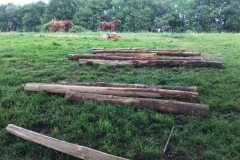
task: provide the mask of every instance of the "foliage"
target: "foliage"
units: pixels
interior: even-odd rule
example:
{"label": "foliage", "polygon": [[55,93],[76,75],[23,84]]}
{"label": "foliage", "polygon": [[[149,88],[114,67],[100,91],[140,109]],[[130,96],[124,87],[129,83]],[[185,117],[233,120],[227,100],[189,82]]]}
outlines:
{"label": "foliage", "polygon": [[173,32],[184,32],[188,30],[191,30],[195,32],[240,32],[240,13],[239,9],[240,3],[238,0],[213,1],[191,0],[186,1],[178,0],[173,1],[169,0],[158,1],[156,0],[131,0],[127,1],[123,0],[101,0],[97,1],[93,0],[50,0],[48,5],[41,1],[21,6],[17,6],[11,3],[0,6],[0,27],[1,31],[15,31],[19,30],[24,31],[39,31],[43,25],[55,17],[56,20],[72,20],[75,24],[83,27],[89,30],[96,31],[100,21],[111,21],[117,18],[121,20],[121,24],[117,25],[115,29],[122,32],[130,31],[135,32],[150,31],[155,28],[162,28],[165,26],[170,26]]}
{"label": "foliage", "polygon": [[49,28],[49,26],[47,22],[46,24],[42,25],[41,28],[41,32],[48,32]]}
{"label": "foliage", "polygon": [[78,26],[74,25],[75,26],[71,27],[72,28],[68,31],[72,33],[78,33],[86,31],[85,30],[82,26]]}

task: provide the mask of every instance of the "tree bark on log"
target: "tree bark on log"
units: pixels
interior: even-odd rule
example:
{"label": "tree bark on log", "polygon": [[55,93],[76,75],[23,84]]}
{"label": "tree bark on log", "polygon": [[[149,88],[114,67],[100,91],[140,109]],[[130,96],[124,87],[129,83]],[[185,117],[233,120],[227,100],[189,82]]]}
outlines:
{"label": "tree bark on log", "polygon": [[6,130],[10,133],[14,135],[22,138],[26,140],[34,142],[44,146],[58,151],[75,157],[86,160],[127,160],[127,159],[120,157],[112,155],[96,150],[83,146],[75,144],[70,143],[60,140],[50,137],[44,135],[19,127],[12,124],[9,124],[6,128]]}
{"label": "tree bark on log", "polygon": [[25,88],[26,91],[44,91],[56,93],[63,93],[65,94],[68,90],[81,92],[92,93],[109,95],[126,96],[131,96],[150,97],[154,97],[158,98],[162,97],[169,98],[195,98],[199,97],[197,92],[193,92],[174,90],[159,89],[145,88],[127,88],[111,87],[107,87],[87,86],[77,86],[69,85],[55,84],[35,83],[26,83]]}
{"label": "tree bark on log", "polygon": [[123,65],[123,66],[127,65],[131,65],[139,67],[146,66],[188,66],[205,67],[217,67],[222,68],[222,64],[221,62],[209,61],[190,60],[124,60],[126,61],[120,60],[105,60],[87,59],[79,59],[79,64],[102,64],[115,66],[118,65]]}
{"label": "tree bark on log", "polygon": [[151,58],[155,59],[157,58],[157,54],[155,53],[97,53],[94,55],[99,56],[113,56],[111,57],[115,56],[128,57],[143,58]]}
{"label": "tree bark on log", "polygon": [[208,116],[210,112],[210,107],[207,105],[190,103],[174,101],[166,100],[162,100],[143,98],[133,98],[116,96],[108,95],[94,94],[78,92],[71,91],[67,91],[66,94],[66,98],[79,101],[92,100],[98,102],[117,103],[134,105],[135,107],[146,108],[154,109],[162,111],[167,111],[171,112],[189,114],[193,115]]}
{"label": "tree bark on log", "polygon": [[[88,59],[95,59],[112,60],[155,60],[153,59],[160,60],[202,60],[202,58],[182,58],[184,57],[180,58],[179,57],[177,58],[157,58],[157,56],[154,56],[152,57],[148,55],[144,54],[140,57],[130,57],[128,56],[126,57],[122,55],[120,56],[109,56],[98,54],[95,55],[91,54],[68,54],[68,59],[71,60]],[[143,57],[144,56],[146,57]]]}
{"label": "tree bark on log", "polygon": [[159,53],[157,52],[162,53],[178,53],[187,51],[184,49],[150,49],[142,48],[136,49],[120,48],[110,48],[112,49],[108,48],[110,49],[91,49],[91,52],[94,53],[116,53],[114,52],[119,53],[137,53],[146,52]]}
{"label": "tree bark on log", "polygon": [[152,85],[136,84],[130,84],[114,83],[106,83],[102,82],[90,83],[78,82],[74,82],[62,81],[61,84],[66,85],[84,86],[92,86],[109,87],[114,87],[131,88],[147,88],[158,89],[175,90],[186,91],[193,92],[197,92],[197,88],[194,86],[173,86],[157,85]]}
{"label": "tree bark on log", "polygon": [[142,51],[130,52],[124,51],[121,51],[117,52],[91,52],[94,54],[119,54],[117,55],[124,54],[134,54],[132,53],[137,54],[156,54],[160,56],[179,56],[183,57],[196,56],[201,56],[201,53],[197,52],[181,52],[165,51]]}
{"label": "tree bark on log", "polygon": [[110,50],[108,49],[112,50],[110,49],[117,50],[141,50],[146,49],[144,50],[148,49],[145,47],[137,47],[135,48],[91,48],[91,50]]}
{"label": "tree bark on log", "polygon": [[143,54],[139,56],[133,57],[126,56],[128,57],[122,56],[108,56],[100,55],[84,54],[68,54],[68,59],[71,60],[88,59],[96,59],[113,60],[141,60],[152,59],[156,59],[157,57],[157,55],[151,54]]}

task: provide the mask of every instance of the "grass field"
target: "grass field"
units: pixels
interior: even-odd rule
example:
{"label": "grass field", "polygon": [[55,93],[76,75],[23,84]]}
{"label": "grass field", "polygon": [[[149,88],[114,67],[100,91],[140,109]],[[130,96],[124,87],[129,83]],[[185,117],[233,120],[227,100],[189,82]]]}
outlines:
{"label": "grass field", "polygon": [[[0,160],[34,160],[38,159],[51,160],[56,159],[61,160],[78,159],[17,137],[6,132],[7,124],[12,124],[62,140],[72,143],[81,145],[126,158],[138,160],[181,159],[238,160],[240,156],[240,40],[240,34],[223,33],[219,34],[182,34],[166,33],[162,34],[150,33],[119,33],[120,39],[108,40],[102,38],[103,32],[90,32],[81,34],[57,33],[0,33]],[[59,83],[64,80],[78,82],[136,83],[147,84],[181,86],[196,86],[199,94],[199,98],[183,101],[210,105],[211,111],[210,116],[206,118],[198,116],[156,111],[157,110],[135,108],[129,105],[98,103],[90,101],[78,102],[67,100],[64,95],[42,92],[28,92],[24,90],[24,85],[28,82]],[[68,60],[67,55],[71,53],[90,53],[90,47],[116,48],[121,47],[173,48],[184,48],[188,51],[201,52],[205,58],[222,62],[225,68],[172,67],[145,67],[137,68],[130,66],[80,65],[75,61]],[[162,153],[172,126],[176,126],[165,154]]]}

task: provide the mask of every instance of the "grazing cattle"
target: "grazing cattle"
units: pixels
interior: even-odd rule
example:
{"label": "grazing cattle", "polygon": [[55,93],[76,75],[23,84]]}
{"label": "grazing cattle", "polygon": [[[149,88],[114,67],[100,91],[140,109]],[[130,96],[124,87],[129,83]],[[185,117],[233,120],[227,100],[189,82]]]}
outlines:
{"label": "grazing cattle", "polygon": [[67,24],[68,26],[68,24],[72,26],[74,25],[71,20],[62,20],[64,21],[60,20],[62,21],[51,21],[47,24],[49,24],[49,32],[53,32],[54,30],[54,28],[60,28],[61,31],[64,31]]}
{"label": "grazing cattle", "polygon": [[115,20],[111,22],[108,22],[104,21],[99,23],[98,31],[99,30],[105,31],[104,30],[105,28],[109,28],[111,31],[115,31],[114,30],[116,23],[120,23],[122,22],[118,19]]}

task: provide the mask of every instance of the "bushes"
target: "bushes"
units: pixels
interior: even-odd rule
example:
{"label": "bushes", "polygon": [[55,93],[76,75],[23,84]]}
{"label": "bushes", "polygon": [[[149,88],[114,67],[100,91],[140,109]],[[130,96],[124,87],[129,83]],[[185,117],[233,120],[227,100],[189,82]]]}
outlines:
{"label": "bushes", "polygon": [[74,33],[78,33],[86,31],[84,30],[86,29],[81,26],[72,26],[69,30],[69,32]]}

